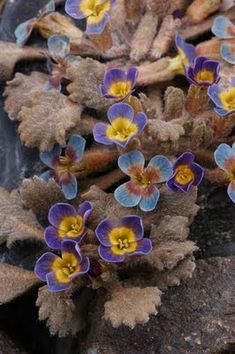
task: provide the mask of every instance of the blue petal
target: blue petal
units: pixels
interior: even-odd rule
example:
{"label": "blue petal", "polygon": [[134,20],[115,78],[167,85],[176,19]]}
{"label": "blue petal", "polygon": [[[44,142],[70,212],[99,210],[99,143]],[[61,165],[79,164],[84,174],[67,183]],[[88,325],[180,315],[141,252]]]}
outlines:
{"label": "blue petal", "polygon": [[234,38],[235,36],[235,27],[233,23],[225,17],[223,16],[219,16],[215,18],[213,25],[211,29],[212,33],[219,38],[225,39]]}
{"label": "blue petal", "polygon": [[151,159],[148,165],[148,167],[150,166],[156,169],[160,172],[160,177],[158,181],[158,183],[160,183],[168,180],[172,177],[173,171],[172,163],[164,156],[160,155],[157,155]]}
{"label": "blue petal", "polygon": [[113,143],[113,141],[108,138],[106,134],[106,133],[108,126],[107,124],[103,123],[98,123],[94,126],[93,131],[94,140],[99,143],[106,145],[112,145]]}
{"label": "blue petal", "polygon": [[100,256],[104,261],[112,263],[121,262],[123,262],[125,260],[125,256],[123,255],[117,255],[113,253],[112,254],[111,248],[101,245],[98,247],[98,251]]}
{"label": "blue petal", "polygon": [[224,91],[225,89],[225,88],[216,84],[212,84],[208,89],[208,95],[213,102],[214,102],[217,107],[223,108],[223,104],[220,99],[219,96],[220,92]]}
{"label": "blue petal", "polygon": [[235,44],[233,43],[223,42],[220,48],[220,51],[222,58],[226,61],[231,64],[235,64]]}
{"label": "blue petal", "polygon": [[55,10],[55,2],[56,1],[52,0],[50,1],[44,6],[40,9],[38,13],[38,17],[41,18],[47,14],[51,12],[54,12]]}
{"label": "blue petal", "polygon": [[46,277],[48,288],[51,292],[55,292],[64,291],[71,288],[72,284],[72,281],[71,281],[67,283],[61,283],[57,280],[54,272],[49,272]]}
{"label": "blue petal", "polygon": [[17,45],[20,47],[21,47],[26,43],[32,32],[34,26],[35,20],[36,19],[32,19],[27,21],[26,21],[17,26],[17,27],[14,33],[17,40],[16,41]]}
{"label": "blue petal", "polygon": [[160,192],[154,185],[154,192],[150,195],[142,198],[139,205],[141,210],[146,212],[154,210],[158,202],[160,196]]}
{"label": "blue petal", "polygon": [[67,36],[59,35],[52,35],[48,40],[48,48],[53,58],[61,58],[63,59],[69,54],[70,50],[70,40]]}
{"label": "blue petal", "polygon": [[105,27],[108,22],[109,18],[108,14],[104,14],[104,16],[101,20],[100,22],[96,23],[90,23],[89,18],[88,16],[87,21],[86,33],[90,35],[99,34],[101,34],[105,28]]}
{"label": "blue petal", "polygon": [[80,4],[81,0],[67,0],[65,6],[65,10],[68,15],[76,19],[82,19],[88,16],[85,15],[87,14],[82,13],[82,11],[80,9]]}
{"label": "blue petal", "polygon": [[55,260],[55,259],[59,258],[58,256],[50,252],[48,252],[44,254],[37,260],[34,271],[37,276],[43,281],[46,281],[46,275],[52,271],[52,265]]}
{"label": "blue petal", "polygon": [[49,169],[48,171],[46,171],[40,175],[41,180],[42,179],[46,182],[48,182],[51,177],[52,179],[51,172]]}
{"label": "blue petal", "polygon": [[131,182],[128,182],[123,184],[116,189],[114,193],[114,196],[118,203],[125,207],[132,207],[137,206],[141,199],[141,194],[135,195],[137,194],[132,193],[129,187]]}
{"label": "blue petal", "polygon": [[144,168],[145,160],[144,156],[141,152],[137,150],[133,150],[133,151],[126,153],[120,156],[118,160],[118,165],[119,167],[125,174],[130,175],[129,170],[129,169],[135,165],[137,165],[141,167],[139,168]]}
{"label": "blue petal", "polygon": [[61,186],[62,188],[63,193],[66,199],[69,200],[74,199],[77,195],[77,180],[75,176],[71,175],[71,181],[68,183],[62,182]]}
{"label": "blue petal", "polygon": [[230,182],[230,183],[228,187],[227,192],[229,196],[233,203],[235,203],[235,181],[234,181]]}
{"label": "blue petal", "polygon": [[127,119],[128,119],[131,123],[134,117],[134,112],[133,108],[129,105],[125,103],[116,103],[110,107],[107,114],[108,116],[108,118],[111,124],[116,119],[120,117],[123,117]]}
{"label": "blue petal", "polygon": [[221,116],[225,116],[233,113],[234,111],[235,113],[235,110],[232,111],[228,111],[222,108],[217,107],[215,108],[214,109],[214,110],[217,114]]}
{"label": "blue petal", "polygon": [[69,150],[70,152],[72,151],[75,155],[75,160],[73,161],[77,162],[81,161],[83,158],[86,142],[86,140],[82,137],[79,135],[72,135],[70,138],[66,147],[66,154]]}
{"label": "blue petal", "polygon": [[41,152],[40,155],[40,160],[46,165],[51,168],[55,167],[54,166],[55,159],[61,155],[62,150],[59,144],[55,144],[52,150],[50,151]]}
{"label": "blue petal", "polygon": [[232,148],[228,145],[223,143],[222,145],[221,143],[215,151],[214,154],[216,164],[222,169],[225,169],[224,166],[227,160],[229,160],[234,154],[234,152]]}

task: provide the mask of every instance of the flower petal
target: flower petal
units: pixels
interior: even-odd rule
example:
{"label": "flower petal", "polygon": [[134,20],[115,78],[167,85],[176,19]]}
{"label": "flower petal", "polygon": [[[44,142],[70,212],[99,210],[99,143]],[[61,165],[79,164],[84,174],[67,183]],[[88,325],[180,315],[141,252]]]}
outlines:
{"label": "flower petal", "polygon": [[51,0],[41,8],[38,13],[38,17],[41,18],[47,14],[51,12],[54,12],[55,10],[55,1],[53,0]]}
{"label": "flower petal", "polygon": [[131,229],[133,230],[135,234],[136,240],[140,240],[143,238],[144,234],[144,227],[142,219],[140,217],[133,215],[130,215],[122,217],[121,221],[121,225]]}
{"label": "flower petal", "polygon": [[231,111],[228,111],[222,108],[217,107],[213,109],[215,110],[214,111],[220,116],[224,116],[229,115],[235,112],[235,109]]}
{"label": "flower petal", "polygon": [[124,71],[120,69],[112,69],[107,71],[106,70],[104,77],[104,82],[102,86],[101,87],[101,95],[106,97],[109,98],[114,98],[117,96],[109,94],[108,94],[110,86],[116,82],[126,82],[127,78],[125,71]]}
{"label": "flower petal", "polygon": [[82,257],[80,249],[80,248],[76,246],[78,245],[76,241],[70,240],[63,240],[61,244],[61,253],[63,258],[63,254],[67,254],[68,253],[74,255],[79,264],[81,263],[83,258]]}
{"label": "flower petal", "polygon": [[95,231],[97,237],[99,241],[103,246],[108,246],[106,247],[112,246],[112,245],[109,240],[109,234],[115,226],[113,222],[111,220],[107,219],[106,219],[102,221],[101,221],[97,227]]}
{"label": "flower petal", "polygon": [[98,123],[94,126],[93,131],[94,140],[99,143],[106,145],[112,145],[113,143],[113,141],[108,138],[106,134],[106,133],[108,126],[107,124],[102,123]]}
{"label": "flower petal", "polygon": [[127,81],[130,81],[131,83],[132,88],[134,87],[138,76],[138,72],[139,74],[137,67],[132,67],[128,70],[127,75]]}
{"label": "flower petal", "polygon": [[105,27],[108,22],[109,18],[108,14],[104,12],[101,17],[101,13],[99,16],[90,16],[87,18],[87,22],[86,33],[91,35],[98,34],[102,33]]}
{"label": "flower petal", "polygon": [[58,256],[50,252],[46,252],[48,253],[43,254],[37,261],[35,265],[34,271],[38,278],[42,280],[42,281],[46,281],[46,275],[52,271],[52,265],[55,260],[59,258]]}
{"label": "flower petal", "polygon": [[114,193],[114,196],[118,203],[125,207],[132,207],[137,206],[141,199],[141,195],[139,190],[137,189],[136,191],[134,184],[133,185],[132,181],[130,181],[123,184],[116,189]]}
{"label": "flower petal", "polygon": [[176,161],[173,166],[173,170],[174,169],[178,166],[180,165],[187,164],[187,165],[193,162],[195,157],[193,153],[189,152],[186,152],[184,153],[178,157]]}
{"label": "flower petal", "polygon": [[222,145],[221,143],[215,151],[214,154],[215,161],[216,163],[221,169],[226,170],[225,164],[231,157],[235,155],[233,148],[232,148],[228,145],[224,143]]}
{"label": "flower petal", "polygon": [[175,180],[174,176],[169,180],[167,181],[167,185],[168,187],[171,191],[176,192],[178,191],[178,187],[176,187],[174,182]]}
{"label": "flower petal", "polygon": [[235,27],[233,23],[225,17],[223,16],[217,16],[214,21],[213,25],[211,29],[212,33],[219,38],[225,39],[234,38],[235,36]]}
{"label": "flower petal", "polygon": [[230,183],[228,187],[227,192],[229,196],[233,203],[235,203],[235,181],[234,181],[230,182]]}
{"label": "flower petal", "polygon": [[149,195],[146,195],[143,197],[142,198],[139,205],[141,210],[146,212],[154,210],[158,202],[160,196],[160,192],[155,186],[151,186],[151,190],[149,187]]}
{"label": "flower petal", "polygon": [[61,185],[63,193],[66,199],[70,200],[75,198],[77,195],[77,180],[75,176],[71,174],[69,174],[69,178],[67,180],[62,182]]}
{"label": "flower petal", "polygon": [[70,289],[72,285],[72,281],[71,281],[67,283],[60,283],[56,277],[55,272],[51,272],[47,274],[46,279],[48,287],[48,289],[52,292],[57,292],[64,291]]}
{"label": "flower petal", "polygon": [[82,160],[84,153],[86,142],[86,140],[82,137],[79,135],[72,135],[69,140],[66,146],[65,153],[67,155],[71,158],[72,158],[73,162],[78,162]]}
{"label": "flower petal", "polygon": [[138,241],[138,245],[136,250],[132,253],[126,255],[148,255],[152,250],[152,242],[151,240],[147,238],[143,238],[142,240]]}
{"label": "flower petal", "polygon": [[40,175],[40,178],[44,180],[46,182],[48,182],[50,178],[53,178],[52,174],[51,176],[51,171],[49,170],[47,171],[46,171]]}
{"label": "flower petal", "polygon": [[32,32],[36,21],[35,20],[37,19],[31,19],[29,20],[24,22],[18,25],[14,33],[16,38],[16,42],[19,47],[23,47],[25,43],[26,43]]}
{"label": "flower petal", "polygon": [[156,171],[156,178],[151,182],[155,183],[161,183],[170,179],[173,173],[172,163],[164,156],[160,155],[157,155],[151,159],[146,170],[148,170],[150,167]]}
{"label": "flower petal", "polygon": [[183,64],[187,65],[192,64],[196,56],[195,48],[192,44],[186,43],[180,35],[176,35],[175,37],[175,41],[177,48],[179,52],[182,51],[186,57],[187,58],[187,62]]}
{"label": "flower petal", "polygon": [[108,262],[113,263],[123,262],[125,260],[125,256],[123,255],[118,255],[114,254],[111,252],[111,248],[101,245],[98,247],[98,251],[100,256],[103,260]]}
{"label": "flower petal", "polygon": [[75,216],[77,215],[77,211],[76,210],[72,205],[65,203],[56,203],[50,208],[48,216],[48,221],[49,219],[50,224],[56,228],[59,228],[61,221],[65,218],[69,216]]}
{"label": "flower petal", "polygon": [[52,35],[48,40],[48,48],[52,57],[56,59],[59,58],[64,59],[70,52],[70,40],[67,36],[63,35]]}
{"label": "flower petal", "polygon": [[112,122],[116,119],[121,117],[125,118],[131,122],[133,121],[134,116],[134,112],[133,108],[129,105],[125,103],[116,103],[109,108],[107,115],[110,122],[112,125]]}
{"label": "flower petal", "polygon": [[225,42],[221,44],[220,51],[222,58],[226,61],[231,64],[235,64],[235,43],[233,43]]}
{"label": "flower petal", "polygon": [[83,217],[85,223],[86,223],[93,209],[92,204],[90,202],[86,201],[82,203],[79,208],[77,212],[77,214]]}
{"label": "flower petal", "polygon": [[81,19],[85,18],[91,14],[91,11],[88,7],[86,11],[85,12],[84,8],[85,7],[81,5],[87,1],[85,0],[67,0],[65,4],[65,10],[68,15],[76,19]]}
{"label": "flower petal", "polygon": [[59,144],[55,144],[52,150],[50,151],[41,152],[40,155],[40,160],[46,165],[51,168],[53,168],[58,158],[61,154],[62,150]]}
{"label": "flower petal", "polygon": [[212,84],[208,89],[208,95],[210,98],[214,103],[217,107],[223,108],[223,105],[220,99],[219,95],[223,90],[224,92],[225,88],[216,84]]}
{"label": "flower petal", "polygon": [[147,123],[148,119],[147,116],[142,112],[140,112],[136,114],[133,120],[133,124],[134,123],[138,125],[138,133],[135,135],[140,135],[144,129]]}
{"label": "flower petal", "polygon": [[121,170],[126,174],[129,176],[132,176],[135,172],[143,170],[145,162],[144,156],[141,152],[137,150],[133,150],[133,151],[123,154],[119,157],[118,161],[118,165]]}
{"label": "flower petal", "polygon": [[63,238],[59,237],[58,230],[52,226],[50,226],[46,228],[44,232],[44,237],[45,241],[48,246],[49,247],[53,249],[60,249],[61,247],[61,243],[62,239]]}
{"label": "flower petal", "polygon": [[195,176],[193,181],[192,185],[197,186],[200,184],[204,176],[204,170],[200,165],[196,163],[192,163],[190,166]]}
{"label": "flower petal", "polygon": [[177,188],[183,192],[187,193],[190,189],[190,188],[193,184],[194,180],[193,179],[187,184],[183,184],[185,185],[179,184],[175,179],[174,184]]}
{"label": "flower petal", "polygon": [[43,86],[44,91],[48,92],[52,90],[55,90],[60,92],[61,90],[61,79],[59,77],[55,76],[51,76],[44,86],[44,88]]}

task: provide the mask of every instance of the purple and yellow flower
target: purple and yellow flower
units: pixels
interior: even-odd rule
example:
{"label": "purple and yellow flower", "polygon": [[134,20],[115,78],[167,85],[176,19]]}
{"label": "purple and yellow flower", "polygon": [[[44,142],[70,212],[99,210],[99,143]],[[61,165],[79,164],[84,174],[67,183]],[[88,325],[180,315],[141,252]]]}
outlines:
{"label": "purple and yellow flower", "polygon": [[135,86],[138,74],[138,71],[136,67],[132,67],[126,72],[120,69],[111,69],[105,72],[103,83],[100,88],[100,92],[101,96],[108,98],[113,99],[118,102],[123,101],[131,95],[134,90],[134,86]]}
{"label": "purple and yellow flower", "polygon": [[89,259],[87,257],[83,257],[80,251],[78,244],[74,241],[68,240],[63,240],[61,247],[61,257],[58,256],[50,252],[45,253],[40,257],[36,263],[35,268],[35,272],[39,279],[47,283],[49,291],[56,292],[63,291],[71,288],[73,281],[85,274],[89,271],[90,265]]}
{"label": "purple and yellow flower", "polygon": [[235,143],[234,143],[231,148],[229,145],[225,144],[220,144],[218,148],[215,151],[214,155],[215,157],[215,161],[219,168],[220,168],[225,171],[227,175],[230,182],[228,186],[227,192],[229,196],[233,203],[235,203]]}
{"label": "purple and yellow flower", "polygon": [[71,205],[63,203],[58,203],[52,206],[49,211],[48,218],[51,225],[45,229],[44,237],[47,244],[50,248],[56,249],[60,249],[62,242],[66,239],[72,240],[80,243],[87,233],[86,223],[92,211],[92,205],[88,201],[84,201],[81,205],[79,209],[77,210]]}
{"label": "purple and yellow flower", "polygon": [[67,36],[57,35],[53,35],[48,40],[48,44],[49,54],[47,62],[48,69],[51,74],[51,76],[48,81],[44,87],[44,91],[49,91],[53,89],[60,91],[61,89],[61,80],[67,77],[66,73],[69,62],[74,59],[74,56],[69,55],[70,51],[70,41]]}
{"label": "purple and yellow flower", "polygon": [[201,182],[203,178],[204,174],[204,170],[201,166],[194,162],[194,155],[190,152],[185,152],[177,159],[173,166],[173,176],[168,180],[167,184],[170,189],[175,192],[179,190],[184,192],[188,192],[191,186],[198,186]]}
{"label": "purple and yellow flower", "polygon": [[217,114],[221,116],[225,116],[231,114],[235,112],[235,77],[233,77],[231,81],[231,85],[227,90],[225,87],[215,84],[209,87],[208,92],[209,96],[216,106],[214,110]]}
{"label": "purple and yellow flower", "polygon": [[188,66],[192,65],[194,60],[196,56],[195,47],[191,44],[185,42],[181,36],[177,34],[175,37],[175,44],[177,48],[178,54],[177,56],[171,59],[170,60],[170,69],[176,73],[176,74],[180,74],[184,75],[185,73],[185,67]]}
{"label": "purple and yellow flower", "polygon": [[219,16],[215,18],[215,19],[211,30],[218,38],[223,40],[220,47],[220,52],[221,56],[223,59],[231,64],[235,64],[235,42],[234,44],[235,36],[235,26],[230,20],[223,16]]}
{"label": "purple and yellow flower", "polygon": [[63,154],[62,153],[62,148],[56,143],[52,150],[40,153],[40,158],[42,162],[52,169],[43,173],[40,177],[47,181],[53,177],[57,184],[61,187],[63,192],[66,199],[72,199],[76,197],[77,193],[77,182],[76,175],[79,171],[80,168],[79,163],[82,160],[86,143],[85,139],[78,135],[72,135],[69,140],[67,144]]}
{"label": "purple and yellow flower", "polygon": [[55,5],[54,0],[51,0],[44,6],[39,10],[37,16],[24,22],[17,26],[16,30],[15,31],[15,36],[17,40],[16,42],[19,47],[23,46],[27,41],[31,34],[33,30],[36,26],[38,21],[49,13],[55,11]]}
{"label": "purple and yellow flower", "polygon": [[157,155],[151,159],[146,168],[145,167],[145,160],[143,154],[137,150],[133,150],[120,156],[118,160],[118,164],[120,169],[132,179],[117,188],[114,193],[115,198],[119,203],[125,207],[133,207],[139,205],[141,210],[146,211],[151,211],[155,209],[160,195],[160,191],[156,186],[156,184],[164,182],[170,179],[172,175],[172,164],[167,158],[161,155]]}
{"label": "purple and yellow flower", "polygon": [[141,112],[135,115],[133,108],[129,105],[124,103],[117,103],[110,107],[107,113],[110,124],[100,123],[96,124],[93,131],[94,138],[96,142],[101,143],[106,145],[110,145],[114,143],[122,147],[126,147],[129,142],[142,133],[143,130],[147,123],[147,118],[145,114]]}
{"label": "purple and yellow flower", "polygon": [[111,8],[115,1],[116,0],[67,0],[65,6],[65,10],[67,14],[74,18],[79,20],[86,19],[86,33],[91,35],[98,34],[102,33],[105,27],[109,20],[109,12]]}
{"label": "purple and yellow flower", "polygon": [[220,79],[219,74],[220,67],[219,62],[211,60],[205,57],[200,56],[200,57],[195,58],[194,62],[193,67],[187,67],[186,70],[186,76],[188,80],[192,85],[199,86],[211,86],[212,84],[216,84],[218,83]]}
{"label": "purple and yellow flower", "polygon": [[96,229],[96,235],[98,239],[101,244],[98,249],[100,257],[104,260],[108,262],[123,262],[127,256],[137,256],[146,255],[150,253],[152,249],[152,244],[151,240],[147,238],[143,238],[144,234],[144,230],[143,223],[141,218],[137,216],[130,215],[122,218],[119,223],[116,223],[111,220],[106,219],[101,222]]}

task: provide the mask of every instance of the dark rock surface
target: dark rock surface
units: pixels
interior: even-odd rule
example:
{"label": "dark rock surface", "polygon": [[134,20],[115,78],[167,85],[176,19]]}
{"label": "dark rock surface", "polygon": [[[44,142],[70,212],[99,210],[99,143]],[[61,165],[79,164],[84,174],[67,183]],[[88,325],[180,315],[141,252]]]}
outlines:
{"label": "dark rock surface", "polygon": [[0,354],[26,354],[26,352],[17,347],[15,343],[5,334],[4,333],[0,331]]}
{"label": "dark rock surface", "polygon": [[169,289],[163,297],[163,303],[157,317],[152,316],[149,322],[143,326],[137,325],[132,331],[123,326],[114,330],[110,324],[102,319],[104,295],[101,291],[90,312],[90,327],[87,336],[82,340],[81,354],[188,354],[216,354],[235,353],[235,290],[234,286],[235,266],[235,257],[221,258],[217,257],[204,260],[198,260],[196,269],[192,278],[180,287]]}

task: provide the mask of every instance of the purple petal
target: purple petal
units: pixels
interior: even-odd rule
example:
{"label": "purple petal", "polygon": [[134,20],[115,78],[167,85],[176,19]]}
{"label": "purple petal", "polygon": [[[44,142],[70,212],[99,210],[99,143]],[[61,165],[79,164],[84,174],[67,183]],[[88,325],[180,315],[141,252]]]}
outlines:
{"label": "purple petal", "polygon": [[186,152],[184,153],[178,157],[176,161],[173,166],[174,171],[175,169],[175,168],[179,166],[180,165],[185,164],[187,165],[193,162],[195,157],[193,153],[189,152]]}
{"label": "purple petal", "polygon": [[86,140],[82,137],[79,135],[72,135],[69,140],[66,146],[65,153],[65,154],[71,158],[73,162],[78,162],[82,160],[83,158],[86,142]]}
{"label": "purple petal", "polygon": [[144,129],[147,124],[148,120],[146,115],[142,112],[136,114],[133,120],[133,124],[134,123],[138,125],[138,133],[135,135],[140,135],[143,131]]}
{"label": "purple petal", "polygon": [[136,240],[140,240],[143,238],[144,234],[144,227],[142,219],[140,217],[133,215],[130,215],[122,217],[121,222],[121,226],[124,226],[133,230],[135,234]]}
{"label": "purple petal", "polygon": [[58,292],[70,289],[72,285],[72,281],[70,281],[67,283],[61,283],[58,281],[54,272],[52,272],[47,274],[46,279],[48,287],[48,289],[52,292]]}
{"label": "purple petal", "polygon": [[103,18],[98,22],[99,21],[95,22],[89,17],[87,18],[87,22],[86,33],[90,35],[98,34],[102,33],[107,23],[108,23],[109,17],[107,13],[104,13]]}
{"label": "purple petal", "polygon": [[59,237],[58,230],[52,226],[50,226],[46,228],[44,232],[44,237],[45,241],[48,246],[49,247],[53,249],[60,249],[61,247],[61,242],[63,238]]}
{"label": "purple petal", "polygon": [[58,256],[50,252],[48,252],[44,254],[37,260],[34,271],[37,276],[43,281],[46,281],[46,275],[52,271],[52,266],[54,261],[59,258]]}
{"label": "purple petal", "polygon": [[193,71],[194,77],[200,70],[201,72],[203,68],[203,64],[209,59],[207,57],[199,56],[200,57],[196,57],[194,61],[193,67],[194,67]]}
{"label": "purple petal", "polygon": [[132,181],[130,181],[123,184],[116,189],[114,193],[114,196],[117,202],[121,204],[122,206],[127,207],[133,207],[139,204],[139,203],[141,199],[141,195],[139,191],[139,194],[137,189],[136,191],[134,187],[133,189],[133,185]]}
{"label": "purple petal", "polygon": [[138,69],[136,67],[132,67],[128,70],[127,75],[127,81],[130,81],[131,83],[131,87],[133,88],[135,86],[138,75]]}
{"label": "purple petal", "polygon": [[86,201],[82,203],[79,208],[77,214],[83,217],[84,221],[85,224],[88,220],[91,213],[93,209],[92,204],[90,202]]}
{"label": "purple petal", "polygon": [[177,35],[176,34],[175,41],[176,45],[178,50],[182,50],[186,56],[188,61],[188,63],[183,63],[186,64],[192,64],[196,56],[195,47],[192,45],[185,42],[181,36]]}
{"label": "purple petal", "polygon": [[85,18],[90,15],[91,12],[90,11],[83,13],[80,9],[81,0],[67,0],[65,4],[65,10],[68,15],[76,19],[81,19]]}
{"label": "purple petal", "polygon": [[108,126],[107,124],[102,123],[98,123],[94,126],[93,131],[94,140],[99,143],[106,145],[112,145],[113,143],[113,141],[108,138],[106,134],[106,133]]}
{"label": "purple petal", "polygon": [[[127,77],[126,72],[120,69],[113,69],[106,71],[106,72],[104,76],[104,83],[102,89],[102,91],[108,93],[111,85],[116,82],[125,82],[127,81]],[[114,97],[116,96],[111,96]]]}
{"label": "purple petal", "polygon": [[175,180],[174,183],[177,188],[183,192],[185,192],[185,193],[189,191],[190,188],[193,184],[194,180],[192,179],[189,183],[184,185],[180,184]]}
{"label": "purple petal", "polygon": [[50,151],[41,152],[40,155],[40,160],[46,165],[51,168],[53,168],[55,164],[58,160],[58,157],[61,155],[62,151],[62,150],[59,144],[55,144],[52,150]]}
{"label": "purple petal", "polygon": [[186,67],[186,76],[189,82],[194,85],[197,85],[197,83],[194,78],[194,74],[193,69],[192,67]]}
{"label": "purple petal", "polygon": [[68,176],[68,178],[61,183],[62,190],[65,197],[68,200],[74,199],[77,195],[77,180],[75,176],[70,173]]}
{"label": "purple petal", "polygon": [[77,215],[77,211],[76,210],[72,205],[64,203],[57,203],[50,208],[48,216],[48,221],[49,219],[50,224],[56,228],[59,228],[61,223],[63,219],[69,216],[75,216]]}
{"label": "purple petal", "polygon": [[106,247],[112,246],[112,245],[109,240],[109,234],[115,226],[113,222],[111,220],[107,219],[106,219],[102,221],[101,221],[97,227],[95,231],[97,237],[99,241],[103,246],[108,246]]}
{"label": "purple petal", "polygon": [[98,251],[100,256],[103,260],[107,262],[114,263],[123,262],[125,260],[125,256],[123,255],[117,255],[112,253],[111,248],[101,245],[98,247]]}
{"label": "purple petal", "polygon": [[151,240],[147,238],[143,238],[142,240],[138,241],[138,246],[136,250],[132,253],[126,255],[148,255],[152,250],[152,242]]}
{"label": "purple petal", "polygon": [[192,185],[197,186],[200,184],[204,176],[204,170],[201,166],[196,163],[192,163],[190,166],[195,176],[193,181]]}
{"label": "purple petal", "polygon": [[231,181],[228,187],[227,192],[229,196],[233,203],[235,203],[235,181]]}
{"label": "purple petal", "polygon": [[116,103],[109,108],[107,115],[110,122],[112,124],[113,121],[120,117],[125,118],[131,122],[133,121],[134,116],[134,112],[133,108],[129,105],[125,103]]}
{"label": "purple petal", "polygon": [[83,258],[82,257],[81,252],[79,247],[77,247],[78,245],[76,241],[70,240],[63,240],[61,244],[61,253],[63,258],[63,254],[68,253],[69,253],[75,256],[79,264],[81,263]]}
{"label": "purple petal", "polygon": [[160,195],[160,191],[154,186],[152,186],[151,190],[150,188],[151,193],[148,193],[150,194],[143,197],[142,198],[139,205],[141,210],[145,212],[151,211],[155,209],[159,199]]}
{"label": "purple petal", "polygon": [[213,109],[215,110],[214,111],[220,116],[224,116],[229,115],[235,112],[235,109],[231,111],[228,111],[222,108],[217,107]]}
{"label": "purple petal", "polygon": [[176,187],[174,182],[175,180],[175,179],[173,176],[168,182],[167,180],[167,185],[170,190],[174,192],[177,192],[178,191],[178,187]]}

